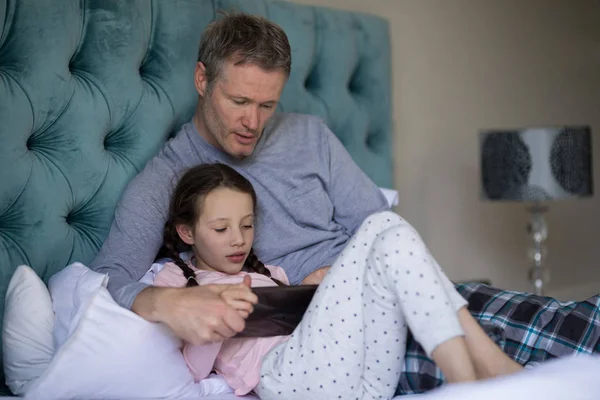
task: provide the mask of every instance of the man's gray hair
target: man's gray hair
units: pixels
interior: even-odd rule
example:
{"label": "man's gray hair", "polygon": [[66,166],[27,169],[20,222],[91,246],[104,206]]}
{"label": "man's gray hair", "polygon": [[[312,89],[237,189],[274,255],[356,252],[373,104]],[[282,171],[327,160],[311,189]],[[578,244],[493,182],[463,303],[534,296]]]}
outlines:
{"label": "man's gray hair", "polygon": [[209,91],[221,72],[222,65],[228,61],[232,61],[235,65],[252,64],[257,66],[266,71],[282,70],[288,77],[291,69],[291,48],[286,34],[280,26],[263,17],[241,13],[225,13],[223,17],[211,22],[204,31],[201,40],[198,61],[204,63],[208,89]]}

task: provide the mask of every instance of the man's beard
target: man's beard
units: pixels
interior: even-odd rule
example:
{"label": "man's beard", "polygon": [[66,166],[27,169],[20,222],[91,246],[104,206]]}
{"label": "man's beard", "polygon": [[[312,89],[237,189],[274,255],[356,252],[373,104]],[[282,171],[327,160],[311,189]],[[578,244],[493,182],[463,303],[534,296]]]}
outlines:
{"label": "man's beard", "polygon": [[227,136],[228,131],[226,126],[213,107],[210,97],[206,99],[200,99],[200,109],[204,127],[206,131],[206,135],[211,138],[214,143],[210,144],[216,145],[221,150],[227,152],[224,146],[224,140]]}

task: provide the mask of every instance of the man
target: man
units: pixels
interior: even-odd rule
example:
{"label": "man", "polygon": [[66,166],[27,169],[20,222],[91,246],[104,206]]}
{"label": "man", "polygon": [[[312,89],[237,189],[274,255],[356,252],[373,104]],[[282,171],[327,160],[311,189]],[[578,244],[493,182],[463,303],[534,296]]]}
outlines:
{"label": "man", "polygon": [[[388,209],[387,202],[377,187],[358,167],[332,132],[316,117],[274,113],[291,68],[291,50],[284,30],[264,19],[241,14],[227,16],[209,25],[203,35],[194,80],[200,98],[194,117],[129,184],[118,206],[110,233],[91,268],[109,276],[108,288],[115,300],[147,320],[164,323],[183,339],[194,344],[223,340],[243,330],[245,320],[220,298],[226,290],[241,299],[255,302],[256,296],[245,285],[217,285],[186,288],[157,288],[138,282],[151,265],[162,243],[162,235],[170,196],[180,172],[199,163],[222,162],[235,168],[251,181],[259,195],[255,250],[261,261],[282,266],[293,284],[318,283],[360,224],[369,214]],[[409,341],[405,372],[399,386],[402,392],[420,391],[437,386],[443,381],[439,371],[414,341]],[[521,305],[500,291],[475,286],[462,288],[462,294],[482,311],[499,299]],[[595,349],[598,329],[586,337],[586,342],[573,340],[572,352]],[[516,345],[511,356],[524,364],[529,361]],[[550,345],[543,349],[534,348],[536,355],[555,356]],[[518,339],[521,332],[531,333],[531,326],[520,320],[525,325],[511,337]],[[532,302],[539,310],[543,301],[534,298]],[[586,326],[595,325],[597,318],[589,318]],[[480,321],[487,318],[483,311],[476,315]],[[529,335],[523,342],[532,342]]]}
{"label": "man", "polygon": [[183,126],[181,130],[128,186],[116,211],[115,219],[109,235],[91,268],[109,276],[108,289],[117,302],[148,320],[165,323],[185,340],[197,344],[228,338],[244,328],[244,320],[221,300],[219,293],[224,290],[236,291],[241,298],[254,299],[253,293],[245,286],[212,286],[181,289],[156,288],[137,282],[148,269],[162,244],[162,233],[171,192],[180,173],[193,165],[218,161],[232,166],[248,178],[259,193],[257,235],[254,248],[262,262],[283,266],[292,284],[320,282],[326,270],[364,219],[371,214],[388,208],[387,201],[377,187],[354,162],[333,133],[316,117],[274,113],[290,71],[291,51],[286,35],[281,28],[264,19],[241,14],[228,16],[209,25],[203,35],[194,82],[200,97],[193,121]]}

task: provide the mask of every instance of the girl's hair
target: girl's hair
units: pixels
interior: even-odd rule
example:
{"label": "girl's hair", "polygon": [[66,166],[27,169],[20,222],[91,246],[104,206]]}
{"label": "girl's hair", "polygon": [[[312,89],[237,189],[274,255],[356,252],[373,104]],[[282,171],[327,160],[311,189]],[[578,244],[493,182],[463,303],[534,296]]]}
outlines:
{"label": "girl's hair", "polygon": [[[177,233],[176,226],[182,224],[194,227],[199,218],[205,197],[215,189],[226,188],[249,194],[252,198],[255,211],[257,202],[256,194],[250,182],[244,177],[232,168],[224,164],[217,163],[213,164],[201,164],[190,169],[183,174],[177,184],[171,198],[168,215],[163,234],[163,245],[156,258],[171,258],[182,270],[184,275],[187,279],[186,287],[198,285],[194,271],[180,258],[179,253],[190,250],[191,246],[183,242]],[[268,276],[281,286],[283,283],[271,277],[271,273],[257,257],[252,248],[243,266],[246,270],[259,273]]]}

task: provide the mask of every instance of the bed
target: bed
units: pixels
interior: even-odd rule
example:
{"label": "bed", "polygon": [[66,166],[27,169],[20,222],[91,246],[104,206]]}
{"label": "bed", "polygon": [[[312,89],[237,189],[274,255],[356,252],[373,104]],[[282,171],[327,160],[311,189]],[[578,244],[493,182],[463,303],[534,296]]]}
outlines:
{"label": "bed", "polygon": [[[293,57],[292,71],[279,106],[281,111],[306,113],[320,116],[340,139],[358,165],[382,188],[393,188],[391,70],[388,21],[374,16],[268,0],[0,0],[0,318],[4,309],[4,297],[10,280],[19,265],[29,265],[44,281],[74,262],[90,263],[107,235],[116,205],[126,184],[193,113],[198,95],[191,83],[201,32],[219,10],[239,10],[266,16],[282,26],[289,36]],[[236,396],[224,394],[213,399],[232,399]],[[9,394],[4,386],[0,394]]]}
{"label": "bed", "polygon": [[357,162],[380,187],[392,188],[390,64],[388,26],[386,21],[372,16],[298,5],[283,1],[245,0],[60,0],[0,0],[0,206],[0,316],[8,283],[18,264],[29,265],[46,282],[54,274],[76,260],[89,265],[108,233],[116,204],[126,184],[193,113],[198,98],[192,80],[201,32],[219,10],[240,10],[269,17],[286,29],[293,51],[293,69],[279,106],[282,111],[311,113],[322,117],[342,141]]}

